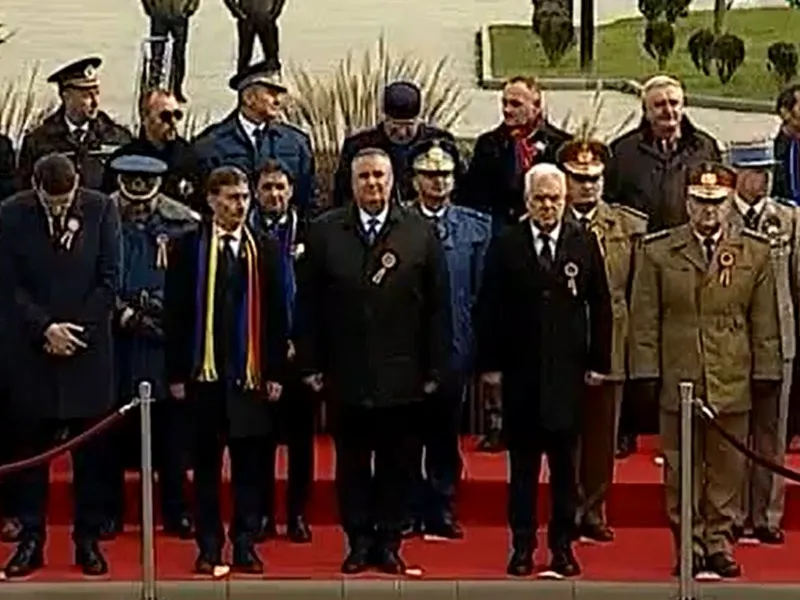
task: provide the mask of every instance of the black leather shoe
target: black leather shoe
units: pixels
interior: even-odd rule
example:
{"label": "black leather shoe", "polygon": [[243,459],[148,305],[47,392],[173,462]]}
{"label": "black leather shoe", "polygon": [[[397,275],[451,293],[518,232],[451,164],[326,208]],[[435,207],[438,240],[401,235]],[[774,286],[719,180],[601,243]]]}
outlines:
{"label": "black leather shoe", "polygon": [[294,543],[309,543],[312,539],[311,529],[305,520],[303,516],[296,516],[290,518],[287,523],[287,536],[290,541]]}
{"label": "black leather shoe", "polygon": [[720,552],[710,555],[707,559],[707,567],[712,571],[724,578],[737,578],[741,576],[742,572],[741,566],[730,556]]}
{"label": "black leather shoe", "polygon": [[576,559],[570,546],[558,548],[552,550],[552,556],[550,566],[550,570],[564,577],[571,577],[579,575],[582,572],[580,566]]}
{"label": "black leather shoe", "polygon": [[191,519],[187,516],[184,516],[175,521],[165,521],[163,530],[166,535],[184,540],[188,540],[193,539],[193,524]]}
{"label": "black leather shoe", "polygon": [[0,527],[0,541],[7,543],[15,543],[19,541],[22,528],[21,524],[18,519],[12,518],[7,518],[2,520],[2,524]]}
{"label": "black leather shoe", "polygon": [[638,445],[636,436],[623,435],[619,437],[615,454],[615,458],[620,459],[624,459],[638,451]]}
{"label": "black leather shoe", "polygon": [[5,567],[5,575],[10,578],[17,577],[25,577],[44,566],[43,551],[43,544],[33,540],[24,540],[19,542],[15,551]]}
{"label": "black leather shoe", "polygon": [[222,562],[221,557],[221,551],[217,550],[205,549],[200,551],[196,560],[194,569],[196,574],[205,575],[213,575],[215,567],[219,566]]}
{"label": "black leather shoe", "polygon": [[404,574],[406,570],[406,566],[399,554],[399,551],[392,548],[384,548],[377,549],[375,558],[376,558],[375,565],[381,572],[392,575],[399,575]]}
{"label": "black leather shoe", "polygon": [[372,547],[369,540],[358,540],[352,544],[349,552],[342,563],[341,570],[342,574],[356,574],[364,572],[371,566],[372,558]]}
{"label": "black leather shoe", "polygon": [[606,543],[613,541],[615,539],[615,535],[613,529],[604,524],[598,523],[583,523],[578,529],[578,536],[595,542]]}
{"label": "black leather shoe", "polygon": [[[705,557],[699,554],[694,554],[692,558],[692,576],[695,577],[700,573],[706,570],[706,561]],[[677,577],[680,575],[680,563],[678,562],[675,566],[672,571],[672,576]]]}
{"label": "black leather shoe", "polygon": [[534,572],[533,553],[533,549],[528,546],[515,546],[512,551],[507,567],[507,574],[516,577],[524,577],[529,576]]}
{"label": "black leather shoe", "polygon": [[263,573],[264,569],[263,563],[252,544],[243,542],[235,542],[233,549],[233,556],[232,569],[240,573],[257,574]]}
{"label": "black leather shoe", "polygon": [[464,532],[463,530],[457,521],[450,519],[445,519],[443,520],[426,524],[424,528],[424,535],[427,537],[440,538],[454,540],[464,538]]}
{"label": "black leather shoe", "polygon": [[417,519],[409,519],[403,522],[401,526],[400,535],[402,539],[409,539],[421,535],[423,531],[423,525],[421,520]]}
{"label": "black leather shoe", "polygon": [[89,576],[101,576],[108,573],[108,565],[96,541],[82,542],[76,544],[75,551],[75,563],[82,568],[83,574]]}
{"label": "black leather shoe", "polygon": [[274,539],[277,537],[277,529],[275,521],[273,517],[262,517],[259,529],[254,538],[255,543],[261,543],[267,540]]}
{"label": "black leather shoe", "polygon": [[784,533],[780,528],[760,527],[754,528],[754,537],[762,543],[772,545],[782,545],[785,541]]}

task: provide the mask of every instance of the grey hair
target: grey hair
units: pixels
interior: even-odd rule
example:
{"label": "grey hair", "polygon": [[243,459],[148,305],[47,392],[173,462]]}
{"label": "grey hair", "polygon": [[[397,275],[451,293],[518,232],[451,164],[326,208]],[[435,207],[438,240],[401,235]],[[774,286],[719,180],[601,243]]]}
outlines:
{"label": "grey hair", "polygon": [[655,75],[647,80],[642,85],[640,94],[642,99],[652,90],[667,87],[675,87],[683,90],[684,88],[682,83],[676,78],[666,75]]}
{"label": "grey hair", "polygon": [[526,198],[531,190],[535,181],[538,177],[549,176],[553,176],[559,179],[564,187],[566,188],[566,175],[558,166],[552,163],[543,163],[545,162],[534,165],[525,175],[524,180],[524,191]]}

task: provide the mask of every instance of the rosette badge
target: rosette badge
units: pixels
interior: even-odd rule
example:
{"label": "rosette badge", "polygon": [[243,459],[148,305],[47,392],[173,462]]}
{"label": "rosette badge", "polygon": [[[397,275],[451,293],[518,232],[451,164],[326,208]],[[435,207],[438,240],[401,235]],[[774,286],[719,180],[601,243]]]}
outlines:
{"label": "rosette badge", "polygon": [[726,287],[730,285],[732,276],[732,270],[735,264],[735,256],[731,251],[727,250],[721,252],[719,256],[720,276],[720,282],[723,287]]}
{"label": "rosette badge", "polygon": [[381,264],[381,268],[376,272],[372,278],[372,282],[376,285],[380,285],[389,270],[394,269],[397,265],[397,258],[396,254],[390,251],[385,251],[380,260]]}
{"label": "rosette badge", "polygon": [[564,268],[564,273],[568,279],[568,286],[573,296],[577,296],[577,286],[576,279],[579,273],[579,269],[577,265],[573,262],[568,262]]}

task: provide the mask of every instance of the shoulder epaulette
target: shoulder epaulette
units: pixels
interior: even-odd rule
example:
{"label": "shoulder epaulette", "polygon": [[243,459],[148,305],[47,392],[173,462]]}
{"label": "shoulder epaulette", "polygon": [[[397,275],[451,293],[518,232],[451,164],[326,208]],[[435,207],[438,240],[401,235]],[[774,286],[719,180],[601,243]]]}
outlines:
{"label": "shoulder epaulette", "polygon": [[770,239],[767,235],[760,232],[745,228],[741,230],[741,235],[747,237],[769,244],[770,243]]}
{"label": "shoulder epaulette", "polygon": [[201,220],[201,215],[195,211],[175,200],[162,194],[158,202],[157,209],[163,218],[170,220],[177,221],[194,221],[196,222]]}
{"label": "shoulder epaulette", "polygon": [[291,122],[287,121],[280,121],[278,124],[282,125],[291,130],[295,132],[300,134],[306,138],[310,139],[310,134],[299,126]]}
{"label": "shoulder epaulette", "polygon": [[616,203],[612,203],[611,206],[616,209],[624,212],[638,219],[645,221],[649,220],[649,216],[644,212],[629,206],[621,204]]}
{"label": "shoulder epaulette", "polygon": [[491,223],[492,219],[491,215],[470,207],[461,206],[457,205],[458,211],[476,220],[489,224]]}
{"label": "shoulder epaulette", "polygon": [[789,208],[798,208],[797,204],[794,203],[791,199],[783,197],[772,197],[771,199],[778,204],[785,206]]}
{"label": "shoulder epaulette", "polygon": [[645,245],[655,241],[666,238],[670,235],[670,231],[667,229],[662,230],[648,234],[642,237],[642,241]]}

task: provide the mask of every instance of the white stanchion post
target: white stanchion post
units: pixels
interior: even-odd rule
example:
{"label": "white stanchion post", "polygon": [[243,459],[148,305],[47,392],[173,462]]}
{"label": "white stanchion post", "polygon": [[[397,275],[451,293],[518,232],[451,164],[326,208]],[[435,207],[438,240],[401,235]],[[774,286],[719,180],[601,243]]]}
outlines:
{"label": "white stanchion post", "polygon": [[679,383],[680,401],[680,514],[679,600],[695,600],[695,583],[692,571],[693,567],[693,536],[692,532],[693,512],[693,504],[692,500],[693,492],[693,421],[694,385],[690,382]]}
{"label": "white stanchion post", "polygon": [[151,384],[145,381],[139,384],[139,393],[141,424],[141,474],[142,508],[141,538],[142,544],[142,600],[156,600],[155,577],[154,521],[153,504],[153,475],[152,452],[151,407],[153,401]]}

